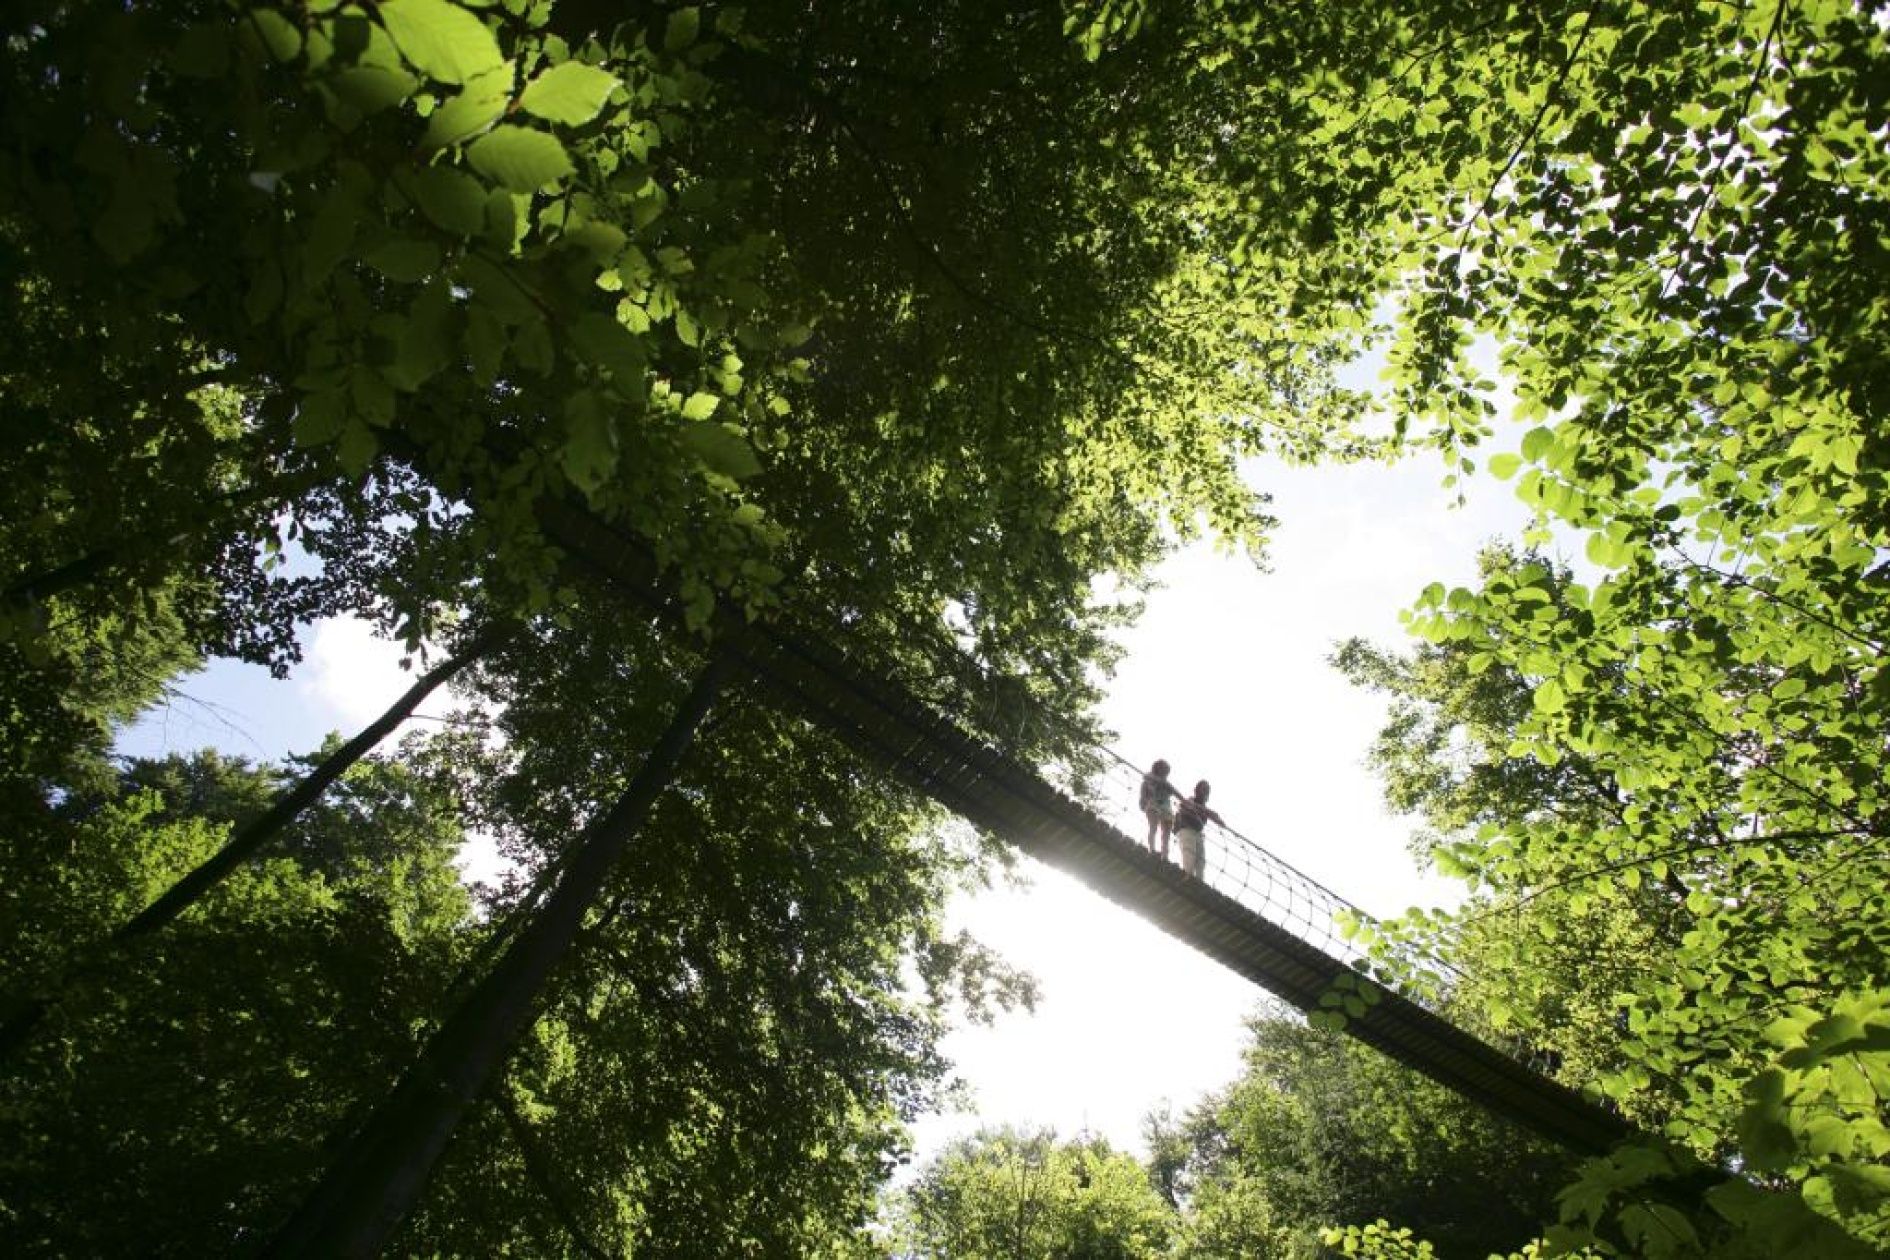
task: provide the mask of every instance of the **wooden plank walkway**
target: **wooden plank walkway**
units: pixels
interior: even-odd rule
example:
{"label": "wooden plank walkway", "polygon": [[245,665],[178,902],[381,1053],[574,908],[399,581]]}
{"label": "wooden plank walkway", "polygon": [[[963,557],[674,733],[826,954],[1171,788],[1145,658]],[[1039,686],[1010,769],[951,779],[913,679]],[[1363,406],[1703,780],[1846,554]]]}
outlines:
{"label": "wooden plank walkway", "polygon": [[[1157,857],[1048,783],[1032,769],[970,735],[888,678],[850,659],[815,636],[784,625],[727,617],[717,621],[715,642],[798,712],[955,813],[1079,880],[1302,1010],[1320,1010],[1320,999],[1342,981],[1371,999],[1363,1016],[1349,1019],[1345,1031],[1459,1094],[1574,1150],[1601,1154],[1633,1133],[1620,1117],[1390,990]],[[649,610],[669,610],[647,553],[577,508],[550,504],[540,514],[549,535],[619,592]]]}

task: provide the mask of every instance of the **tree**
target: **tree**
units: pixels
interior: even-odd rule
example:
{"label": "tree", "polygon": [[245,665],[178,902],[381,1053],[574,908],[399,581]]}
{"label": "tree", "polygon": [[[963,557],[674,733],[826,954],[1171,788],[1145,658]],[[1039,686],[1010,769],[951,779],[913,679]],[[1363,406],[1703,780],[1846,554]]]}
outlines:
{"label": "tree", "polygon": [[[1459,964],[1436,995],[1458,1020],[1498,1041],[1523,1039],[1538,1059],[1577,1086],[1593,1084],[1626,1066],[1617,995],[1632,991],[1677,950],[1690,922],[1682,904],[1690,888],[1672,868],[1660,880],[1612,879],[1617,871],[1591,851],[1570,850],[1574,868],[1540,876],[1529,888],[1481,895],[1462,915],[1407,916],[1397,937]],[[1515,666],[1455,642],[1419,643],[1406,654],[1393,654],[1354,639],[1340,646],[1332,662],[1354,682],[1387,696],[1392,712],[1373,745],[1370,761],[1383,780],[1387,804],[1425,824],[1410,847],[1421,864],[1475,880],[1486,859],[1476,835],[1598,837],[1622,825],[1626,802],[1607,769],[1579,752],[1541,760],[1515,744],[1515,730],[1532,712],[1532,685]],[[1566,614],[1560,593],[1573,581],[1569,572],[1535,554],[1493,545],[1481,557],[1480,572],[1487,582],[1522,573],[1541,579],[1542,607]],[[1629,1117],[1656,1128],[1668,1115],[1665,1090],[1621,1100]]]}
{"label": "tree", "polygon": [[[170,928],[121,953],[106,973],[81,973],[37,1040],[7,1063],[3,1092],[10,1135],[0,1233],[12,1254],[204,1253],[229,1251],[317,1166],[324,1129],[343,1118],[410,1049],[415,1027],[434,1017],[477,933],[452,863],[461,837],[449,788],[417,744],[400,760],[362,761],[297,823],[287,852],[245,867]],[[1,982],[9,993],[120,924],[131,911],[217,847],[232,824],[266,801],[281,775],[208,755],[130,764],[112,786],[69,796],[51,809],[44,833],[7,835]],[[383,862],[358,849],[342,860],[327,859],[359,828],[384,828]]]}
{"label": "tree", "polygon": [[[1522,450],[1490,458],[1606,575],[1561,587],[1526,569],[1426,599],[1419,626],[1517,672],[1531,701],[1510,742],[1544,766],[1582,755],[1622,793],[1622,819],[1593,831],[1522,817],[1529,844],[1485,835],[1470,863],[1520,899],[1602,863],[1645,888],[1680,878],[1691,953],[1622,1005],[1639,1058],[1605,1077],[1624,1098],[1672,1093],[1675,1137],[1715,1150],[1737,1112],[1745,1164],[1799,1183],[1864,1237],[1882,1232],[1876,1045],[1882,819],[1884,447],[1884,21],[1865,3],[1287,6],[1100,0],[1055,16],[969,0],[896,16],[869,4],[787,10],[390,0],[374,7],[90,6],[38,0],[0,17],[0,220],[12,347],[0,368],[6,427],[4,712],[13,813],[28,819],[55,799],[66,743],[98,731],[140,651],[165,668],[205,650],[287,665],[300,618],[349,610],[415,644],[474,610],[571,629],[603,671],[532,738],[552,747],[631,678],[649,698],[678,673],[674,644],[624,643],[540,527],[547,511],[580,506],[651,554],[697,630],[720,601],[760,616],[779,605],[881,654],[889,668],[1048,709],[1027,727],[996,703],[970,720],[1009,749],[1046,756],[1078,745],[1111,620],[1090,579],[1119,569],[1132,587],[1172,526],[1254,543],[1268,522],[1235,463],[1262,448],[1306,456],[1369,450],[1330,368],[1361,346],[1384,345],[1393,376],[1388,445],[1434,443],[1471,468],[1494,414],[1466,349],[1493,340],[1517,397]],[[548,796],[538,817],[584,817],[605,799],[623,743],[591,745],[567,782],[520,777]],[[866,862],[916,896],[945,859],[913,860],[903,832]],[[513,657],[495,692],[557,688],[557,662]],[[1742,1030],[1785,990],[1771,1070]],[[556,867],[563,828],[531,828],[532,882]],[[821,745],[788,725],[743,748],[763,757],[784,737],[802,766]],[[872,938],[881,945],[927,917],[903,896]],[[746,798],[687,799],[717,821],[759,808]],[[736,880],[695,910],[751,910]],[[976,662],[938,667],[962,629]]]}
{"label": "tree", "polygon": [[[977,851],[936,834],[937,810],[867,777],[832,739],[753,701],[750,688],[732,687],[679,769],[676,783],[615,869],[575,954],[550,980],[537,1025],[511,1062],[504,1085],[541,1149],[540,1167],[586,1235],[608,1246],[624,1240],[646,1254],[807,1254],[849,1239],[871,1214],[875,1193],[904,1148],[903,1122],[934,1103],[945,1067],[934,1049],[951,999],[983,1000],[982,976],[1000,1001],[1010,989],[1008,973],[940,934],[943,894],[982,867]],[[530,910],[535,873],[559,867],[564,836],[628,771],[622,749],[646,746],[662,713],[649,691],[669,687],[664,647],[646,626],[546,628],[505,651],[562,665],[541,686],[515,693],[518,666],[501,658],[482,671],[502,707],[503,753],[469,769],[476,817],[522,870],[496,897],[495,919]],[[519,1160],[513,1126],[496,1106],[472,1115],[400,1245],[415,1250],[478,1251],[499,1231],[530,1239],[568,1231]],[[916,957],[938,992],[914,998],[905,959]],[[492,1167],[520,1169],[495,1187]],[[583,704],[586,721],[575,726],[566,716]]]}
{"label": "tree", "polygon": [[[1140,55],[1086,63],[1053,18],[968,2],[884,26],[871,5],[808,22],[730,10],[660,7],[631,19],[599,5],[467,10],[423,0],[383,15],[230,13],[218,6],[130,16],[49,5],[16,14],[15,80],[60,88],[8,124],[23,153],[0,202],[21,244],[23,292],[53,288],[81,323],[108,291],[119,320],[94,336],[135,364],[154,425],[237,463],[240,487],[290,480],[287,533],[320,558],[328,591],[419,632],[480,566],[488,594],[532,612],[557,596],[529,507],[542,494],[575,494],[655,547],[699,611],[715,591],[760,604],[788,573],[807,586],[874,573],[908,616],[958,599],[994,659],[1040,651],[1082,625],[1081,576],[1098,567],[1137,568],[1156,548],[1160,516],[1189,531],[1201,510],[1228,536],[1257,545],[1265,515],[1234,474],[1233,456],[1272,440],[1317,448],[1333,410],[1305,355],[1222,319],[1234,294],[1202,232],[1213,139],[1199,97],[1124,92],[1147,68]],[[38,380],[44,407],[129,407],[134,393],[65,363]],[[65,522],[74,536],[116,540],[123,505],[98,500],[95,518]],[[216,542],[261,546],[250,524],[213,514],[200,522]],[[1181,32],[1146,46],[1150,65],[1192,57]],[[1176,301],[1175,285],[1224,289],[1212,314]],[[206,416],[235,399],[240,440],[220,442]],[[220,394],[150,364],[208,365]],[[1191,476],[1159,477],[1154,460],[1183,449]],[[1020,563],[1057,574],[1053,582],[1017,583]],[[408,535],[380,527],[396,514],[416,524]],[[829,606],[874,606],[841,590]],[[425,549],[434,567],[398,561]],[[103,64],[82,49],[121,49]]]}
{"label": "tree", "polygon": [[[1446,849],[1524,929],[1491,944],[1507,973],[1524,972],[1528,937],[1555,939],[1570,921],[1636,972],[1609,999],[1621,1035],[1596,1082],[1709,1161],[1737,1144],[1739,1167],[1791,1186],[1862,1240],[1884,1240],[1883,1098],[1877,1008],[1886,972],[1879,940],[1883,811],[1886,489],[1884,337],[1886,176],[1881,89],[1890,49],[1878,4],[1522,6],[1473,16],[1442,5],[1401,11],[1347,56],[1305,55],[1324,31],[1296,35],[1255,20],[1298,72],[1281,115],[1313,123],[1241,135],[1255,156],[1295,179],[1254,188],[1252,270],[1296,286],[1313,319],[1375,323],[1391,369],[1390,423],[1405,439],[1436,443],[1472,471],[1497,415],[1469,348],[1493,343],[1514,396],[1517,448],[1487,457],[1541,515],[1529,543],[1572,538],[1589,568],[1576,580],[1525,560],[1490,572],[1476,589],[1427,589],[1411,620],[1422,637],[1460,650],[1463,673],[1510,671],[1529,704],[1495,729],[1469,689],[1426,695],[1425,661],[1412,670],[1414,701],[1452,706],[1439,727],[1467,733],[1469,770],[1441,753],[1429,765],[1446,786],[1427,797],[1447,827],[1476,792],[1478,825]],[[1659,1154],[1599,1169],[1570,1222],[1590,1232],[1613,1219],[1615,1246],[1694,1246],[1636,1193],[1685,1161]],[[1790,1200],[1735,1181],[1695,1231],[1703,1247],[1730,1216],[1742,1228]],[[1290,196],[1337,212],[1344,229],[1299,259],[1283,249]],[[1523,991],[1521,1003],[1549,1014],[1548,994]],[[1160,19],[1159,6],[1098,6]],[[1547,795],[1492,800],[1504,787]]]}
{"label": "tree", "polygon": [[[1882,1069],[1869,1037],[1887,960],[1848,912],[1879,895],[1870,865],[1855,861],[1877,839],[1874,822],[1839,826],[1849,798],[1808,792],[1783,766],[1828,763],[1851,773],[1854,753],[1822,747],[1835,722],[1772,725],[1766,742],[1712,714],[1769,710],[1781,676],[1724,650],[1701,654],[1719,666],[1683,709],[1658,682],[1673,663],[1668,653],[1640,651],[1570,684],[1566,665],[1543,679],[1539,643],[1563,635],[1584,643],[1590,617],[1622,617],[1568,574],[1531,558],[1497,553],[1487,558],[1484,593],[1431,626],[1458,626],[1402,661],[1353,644],[1339,658],[1357,676],[1392,693],[1397,707],[1379,750],[1394,796],[1439,826],[1425,848],[1481,891],[1463,911],[1406,926],[1454,955],[1466,973],[1452,1001],[1556,1054],[1574,1081],[1603,1089],[1646,1126],[1681,1140],[1701,1156],[1789,1174],[1815,1206],[1873,1240],[1872,1154],[1877,1104],[1848,1085]],[[1683,623],[1660,638],[1693,640],[1700,628]],[[1635,1184],[1633,1169],[1614,1168],[1619,1190]],[[1566,708],[1584,708],[1578,727],[1564,726]]]}
{"label": "tree", "polygon": [[894,1233],[904,1254],[986,1260],[1001,1258],[1151,1257],[1164,1254],[1173,1223],[1172,1212],[1154,1191],[1141,1164],[1094,1137],[1059,1142],[1052,1134],[991,1130],[958,1140],[935,1158],[896,1199]]}
{"label": "tree", "polygon": [[[332,784],[408,717],[419,702],[481,651],[477,642],[424,675],[387,712],[346,743],[331,739],[321,760],[301,781],[285,786],[273,801],[237,827],[222,847],[117,926],[106,940],[95,943],[101,957],[128,940],[160,930],[269,844]],[[29,1035],[59,994],[51,992],[8,1014],[0,1028],[0,1055],[7,1054]],[[355,864],[399,850],[396,845],[368,843],[324,855],[331,865]]]}
{"label": "tree", "polygon": [[1181,1255],[1309,1257],[1319,1254],[1322,1230],[1389,1217],[1432,1238],[1443,1256],[1479,1257],[1518,1246],[1537,1230],[1568,1163],[1566,1157],[1360,1045],[1292,1019],[1262,1016],[1252,1020],[1242,1077],[1189,1113],[1180,1129],[1188,1149],[1180,1174],[1187,1208]]}
{"label": "tree", "polygon": [[[1234,475],[1234,456],[1270,438],[1317,444],[1321,382],[1303,364],[1212,318],[1157,322],[1176,276],[1210,271],[1214,252],[1185,208],[1201,171],[1166,173],[1151,155],[1179,142],[1201,149],[1198,121],[1160,96],[1125,97],[1135,68],[1087,64],[1052,17],[948,5],[885,36],[868,8],[818,23],[668,5],[626,16],[576,5],[466,8],[440,0],[398,0],[366,12],[198,4],[132,14],[48,3],[7,14],[0,210],[33,349],[9,370],[9,421],[54,434],[19,447],[21,485],[5,551],[18,651],[37,652],[48,599],[77,605],[83,627],[181,581],[202,584],[180,637],[197,649],[288,664],[299,619],[340,610],[371,617],[412,645],[479,608],[568,633],[606,672],[567,681],[568,660],[511,655],[496,693],[560,695],[567,707],[532,724],[523,759],[581,773],[530,782],[546,801],[516,814],[531,887],[556,879],[565,838],[608,792],[628,743],[590,742],[588,765],[559,758],[575,719],[662,694],[677,648],[619,630],[540,530],[541,510],[578,505],[651,552],[698,630],[719,598],[756,613],[782,602],[871,642],[897,635],[891,664],[949,685],[930,649],[956,644],[951,609],[975,638],[985,690],[1033,699],[1077,727],[1115,610],[1094,606],[1091,576],[1118,568],[1130,579],[1159,551],[1163,520],[1258,544],[1265,512]],[[859,1055],[807,1083],[840,1119],[781,1126],[781,1149],[811,1162],[838,1132],[835,1178],[778,1186],[730,1173],[731,1198],[801,1194],[843,1219],[929,1074],[930,1015],[891,1002],[896,941],[941,953],[928,904],[954,859],[909,833],[925,816],[898,796],[862,816],[838,807],[819,830],[871,823],[853,882],[885,893],[883,919],[842,887],[816,890],[853,913],[864,954],[837,971],[879,1015],[818,1012]],[[706,944],[691,974],[741,977],[727,1010],[693,999],[662,1032],[687,1055],[765,1055],[769,1023],[722,1027],[781,977],[746,953],[737,968]],[[674,911],[690,922],[742,921],[753,890],[733,878]],[[610,973],[668,975],[678,943],[644,934]],[[667,1179],[629,1201],[687,1204],[689,1180],[652,1140],[639,1153]],[[997,709],[976,716],[1015,748],[1071,742],[1057,721],[1019,732]],[[764,754],[786,739],[798,764],[835,750],[789,725],[756,738]],[[1176,374],[1203,356],[1247,370],[1206,384]],[[704,808],[725,821],[768,809],[752,799],[710,797]],[[815,899],[786,875],[782,934]],[[760,1114],[775,1122],[810,1096],[791,1081]],[[1060,175],[1057,191],[1015,195],[1021,170]],[[1168,450],[1186,450],[1194,471],[1179,481],[1153,471]],[[777,819],[782,836],[759,845],[807,843],[805,828]],[[512,1139],[545,1117],[519,1105]],[[835,790],[868,791],[852,767]],[[675,1113],[707,1126],[717,1106]],[[618,1190],[644,1175],[612,1164]]]}

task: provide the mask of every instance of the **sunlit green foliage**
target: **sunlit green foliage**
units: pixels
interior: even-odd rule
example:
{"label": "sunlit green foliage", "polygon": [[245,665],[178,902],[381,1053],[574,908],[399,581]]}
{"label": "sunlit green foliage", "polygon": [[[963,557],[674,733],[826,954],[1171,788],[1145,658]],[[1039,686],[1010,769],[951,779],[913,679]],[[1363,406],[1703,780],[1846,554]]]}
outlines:
{"label": "sunlit green foliage", "polygon": [[[1729,1221],[1762,1240],[1785,1186],[1861,1240],[1884,1237],[1884,742],[1890,485],[1884,6],[1864,0],[1391,5],[1100,0],[1042,12],[968,0],[916,9],[541,2],[96,5],[24,0],[0,19],[0,281],[11,335],[0,355],[0,711],[22,966],[55,962],[65,915],[100,933],[214,833],[124,790],[64,848],[38,841],[108,775],[74,754],[202,652],[288,664],[299,619],[348,610],[415,643],[478,605],[533,619],[546,654],[513,654],[485,685],[519,712],[480,804],[535,879],[621,774],[683,670],[672,645],[621,633],[538,530],[546,501],[580,502],[656,555],[698,630],[716,604],[817,613],[922,677],[959,617],[994,695],[1062,718],[1024,732],[993,703],[974,720],[1030,752],[1075,737],[1120,609],[1095,607],[1092,577],[1119,570],[1131,591],[1170,529],[1261,543],[1265,504],[1235,476],[1240,456],[1368,450],[1330,366],[1375,344],[1390,365],[1383,447],[1424,443],[1510,478],[1541,517],[1530,546],[1574,539],[1579,571],[1511,554],[1471,589],[1426,591],[1411,623],[1436,649],[1354,664],[1405,699],[1416,745],[1389,760],[1399,804],[1430,814],[1428,853],[1479,889],[1460,920],[1411,924],[1477,965],[1452,996],[1469,1019],[1521,1034],[1684,1149],[1771,1180],[1678,1228],[1641,1192],[1685,1163],[1659,1151],[1594,1168],[1566,1223],[1613,1248],[1709,1249]],[[726,835],[728,862],[635,860],[668,919],[608,911],[575,971],[634,946],[604,997],[570,978],[468,1152],[510,1133],[516,1215],[483,1217],[458,1180],[413,1228],[446,1248],[553,1235],[658,1238],[656,1223],[708,1220],[704,1185],[748,1206],[723,1216],[726,1247],[800,1245],[847,1221],[930,1077],[931,1014],[892,1001],[901,949],[943,957],[932,904],[961,859],[915,838],[927,817],[802,729],[745,709],[699,755],[660,842],[692,857]],[[588,1168],[589,1201],[527,1158],[535,1127],[581,1126],[575,1055],[744,1067],[814,1058],[831,1015],[849,1052],[754,1099],[598,1090],[595,1135],[643,1122],[643,1137]],[[333,853],[295,852],[253,912],[299,924],[285,952],[325,956],[334,880],[387,879],[382,900],[446,895],[436,866],[409,885],[354,834]],[[795,1187],[757,1182],[751,1130],[791,1115],[773,1150],[832,1172]],[[806,992],[779,950],[808,914],[835,987]],[[1501,417],[1476,346],[1496,355],[1516,409]],[[784,816],[796,783],[836,805],[810,820]]]}
{"label": "sunlit green foliage", "polygon": [[1320,1255],[1322,1230],[1390,1218],[1436,1242],[1444,1256],[1480,1256],[1524,1243],[1538,1228],[1567,1164],[1566,1157],[1362,1046],[1287,1018],[1255,1018],[1242,1076],[1189,1114],[1174,1133],[1181,1147],[1174,1188],[1187,1207],[1178,1255],[1205,1260],[1246,1256],[1299,1260]]}
{"label": "sunlit green foliage", "polygon": [[[1363,165],[1401,214],[1375,237],[1389,260],[1373,311],[1397,325],[1389,352],[1396,421],[1470,460],[1501,418],[1467,356],[1479,337],[1494,348],[1517,402],[1518,445],[1488,460],[1541,515],[1536,544],[1573,539],[1583,564],[1575,573],[1521,555],[1493,565],[1477,588],[1425,591],[1411,625],[1440,648],[1399,667],[1357,659],[1364,672],[1402,697],[1422,747],[1392,755],[1394,800],[1429,814],[1440,838],[1426,849],[1483,891],[1461,933],[1472,979],[1465,1003],[1541,1045],[1568,1047],[1566,1067],[1685,1148],[1779,1174],[1860,1239],[1882,1233],[1884,1156],[1866,1123],[1809,1073],[1817,1036],[1832,1037],[1853,1106],[1881,1117],[1885,1094],[1862,1095],[1869,1035],[1830,1021],[1883,988],[1885,715],[1887,396],[1879,348],[1890,312],[1880,251],[1889,185],[1881,92],[1890,54],[1881,5],[1781,4],[1518,6],[1473,23],[1439,8],[1392,19],[1388,50],[1355,79],[1328,79],[1322,109],[1340,161]],[[1620,1215],[1595,1218],[1615,1246],[1654,1247]],[[1804,1053],[1773,1076],[1766,1029]],[[1777,1119],[1823,1113],[1816,1142]],[[1722,1210],[1671,1247],[1703,1247]],[[1396,135],[1409,147],[1396,157],[1372,140]]]}
{"label": "sunlit green foliage", "polygon": [[[1259,549],[1269,520],[1234,463],[1261,448],[1345,449],[1350,401],[1323,380],[1328,345],[1281,341],[1233,280],[1216,200],[1214,97],[1138,91],[1152,67],[1194,59],[1182,30],[1106,62],[1086,57],[1056,15],[964,2],[891,18],[877,5],[787,10],[420,0],[282,7],[209,1],[129,8],[28,1],[0,17],[0,216],[16,340],[0,369],[6,407],[5,650],[25,660],[15,728],[61,749],[42,715],[73,706],[103,667],[58,671],[63,643],[122,642],[127,609],[170,608],[161,674],[203,652],[289,665],[300,620],[347,611],[413,644],[482,610],[533,623],[534,646],[487,670],[485,690],[508,704],[508,748],[464,754],[491,773],[461,793],[522,866],[492,907],[500,923],[556,874],[570,835],[620,784],[688,665],[546,546],[537,513],[547,502],[580,503],[657,557],[693,630],[720,601],[755,614],[785,602],[849,632],[942,695],[993,697],[971,721],[1016,747],[1049,748],[1082,722],[1119,608],[1096,606],[1092,578],[1113,570],[1131,592],[1172,528]],[[1006,1001],[1027,986],[934,922],[942,888],[984,860],[929,837],[933,816],[794,723],[743,708],[698,755],[591,926],[499,1097],[478,1113],[411,1229],[415,1246],[483,1252],[558,1238],[719,1249],[801,1250],[852,1222],[936,1077],[937,1009],[899,995],[906,957],[939,990]],[[335,861],[398,853],[400,837],[337,840]],[[261,1189],[229,1217],[263,1229],[281,1206]],[[980,660],[943,669],[927,649],[956,643],[952,616]],[[301,1112],[298,1142],[332,1137],[341,1113]],[[122,914],[162,881],[155,873],[106,899]],[[44,774],[22,796],[27,813],[65,785]],[[634,876],[650,881],[648,918],[625,909]],[[1064,721],[1023,723],[1020,700]]]}
{"label": "sunlit green foliage", "polygon": [[98,965],[86,950],[222,842],[230,825],[257,810],[274,787],[275,774],[208,754],[192,759],[132,763],[116,776],[68,795],[33,824],[9,819],[0,918],[0,992],[10,999],[76,959],[93,962],[69,974],[64,1000],[0,1082],[10,1141],[0,1172],[0,1238],[18,1255],[225,1252],[319,1165],[322,1139],[410,1053],[415,1026],[434,1015],[471,938],[470,902],[451,865],[460,837],[450,791],[420,764],[374,761],[357,766],[324,805],[297,822],[284,854],[245,869],[169,930]]}
{"label": "sunlit green foliage", "polygon": [[[967,943],[941,935],[940,908],[948,889],[976,875],[979,846],[935,834],[936,811],[864,777],[830,738],[734,695],[716,709],[661,803],[613,873],[571,963],[556,973],[543,996],[543,1015],[500,1086],[518,1114],[482,1109],[462,1131],[405,1238],[409,1247],[461,1253],[486,1250],[495,1236],[532,1250],[571,1233],[650,1256],[814,1254],[851,1236],[871,1213],[877,1189],[905,1148],[904,1123],[936,1101],[945,1067],[935,1047],[949,1010],[1027,997],[1028,988]],[[461,753],[473,815],[521,869],[493,898],[493,913],[507,920],[534,896],[532,873],[553,867],[574,826],[637,768],[621,750],[648,746],[680,687],[648,628],[628,626],[610,632],[553,630],[519,639],[481,670],[492,698],[503,702],[504,745]],[[525,690],[514,689],[526,661],[551,659],[562,668]],[[911,986],[915,969],[936,981],[937,993]],[[486,1172],[495,1165],[515,1170],[497,1187]]]}
{"label": "sunlit green foliage", "polygon": [[1142,1260],[1168,1254],[1167,1243],[1174,1225],[1172,1209],[1156,1194],[1139,1162],[1094,1137],[1060,1142],[1049,1134],[993,1130],[959,1140],[940,1153],[897,1198],[891,1227],[896,1254],[969,1260],[998,1260],[1005,1257],[1093,1257],[1097,1260]]}

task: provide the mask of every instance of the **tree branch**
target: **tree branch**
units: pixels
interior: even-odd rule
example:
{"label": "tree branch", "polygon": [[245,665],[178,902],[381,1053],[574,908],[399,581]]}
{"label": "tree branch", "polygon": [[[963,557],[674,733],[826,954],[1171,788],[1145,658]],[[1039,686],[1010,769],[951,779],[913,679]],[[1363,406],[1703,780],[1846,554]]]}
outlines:
{"label": "tree branch", "polygon": [[1595,11],[1593,7],[1584,11],[1582,28],[1554,81],[1548,88],[1541,105],[1516,144],[1476,210],[1460,232],[1456,252],[1462,252],[1473,229],[1491,210],[1498,190],[1537,136],[1551,109],[1555,106],[1593,27]]}
{"label": "tree branch", "polygon": [[597,1260],[615,1260],[612,1253],[593,1241],[572,1207],[551,1176],[550,1161],[508,1090],[502,1084],[493,1093],[494,1103],[504,1118],[518,1148],[527,1174],[564,1230],[581,1251]]}

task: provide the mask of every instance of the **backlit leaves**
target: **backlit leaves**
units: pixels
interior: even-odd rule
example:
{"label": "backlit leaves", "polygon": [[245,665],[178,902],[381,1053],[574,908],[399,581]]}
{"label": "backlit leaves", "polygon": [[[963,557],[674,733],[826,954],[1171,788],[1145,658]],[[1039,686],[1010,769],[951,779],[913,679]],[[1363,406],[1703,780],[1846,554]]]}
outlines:
{"label": "backlit leaves", "polygon": [[762,472],[760,463],[750,445],[729,425],[703,421],[686,424],[680,431],[681,442],[711,471],[734,480],[744,480]]}
{"label": "backlit leaves", "polygon": [[430,114],[423,141],[427,146],[440,147],[463,141],[483,131],[502,115],[510,102],[514,71],[509,62],[471,78],[460,93],[449,98]]}
{"label": "backlit leaves", "polygon": [[618,80],[608,72],[578,61],[567,61],[541,72],[526,88],[519,100],[519,109],[550,121],[573,126],[589,123],[598,115],[610,93],[618,86]]}
{"label": "backlit leaves", "polygon": [[543,189],[574,173],[574,168],[564,145],[556,138],[542,131],[513,125],[502,125],[485,134],[469,146],[467,156],[476,170],[515,192],[528,193]]}
{"label": "backlit leaves", "polygon": [[463,84],[498,69],[503,61],[496,39],[480,17],[449,0],[383,0],[376,12],[405,57],[414,66],[433,79],[450,84]]}

